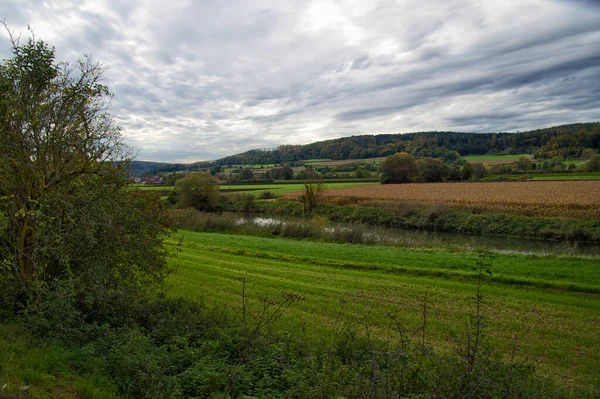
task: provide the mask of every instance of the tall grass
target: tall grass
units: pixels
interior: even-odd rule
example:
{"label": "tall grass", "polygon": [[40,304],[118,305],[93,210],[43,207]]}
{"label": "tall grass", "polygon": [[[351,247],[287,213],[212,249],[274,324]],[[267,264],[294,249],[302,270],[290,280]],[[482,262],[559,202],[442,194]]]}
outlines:
{"label": "tall grass", "polygon": [[[327,217],[315,215],[311,218],[298,218],[276,219],[258,217],[254,215],[244,216],[238,213],[224,212],[219,214],[203,212],[190,208],[173,210],[172,216],[180,228],[195,231],[230,232],[263,236],[276,236],[299,239],[310,239],[324,242],[412,247],[437,247],[442,245],[441,240],[434,236],[425,234],[417,235],[411,232],[394,231],[384,227],[375,227],[360,223],[330,223]],[[445,246],[450,246],[446,242]]]}

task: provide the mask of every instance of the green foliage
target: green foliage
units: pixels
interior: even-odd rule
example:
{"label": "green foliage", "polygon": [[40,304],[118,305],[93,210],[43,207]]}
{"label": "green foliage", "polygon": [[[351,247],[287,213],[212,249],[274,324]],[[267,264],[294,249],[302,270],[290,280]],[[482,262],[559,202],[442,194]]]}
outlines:
{"label": "green foliage", "polygon": [[600,172],[600,154],[594,154],[593,156],[592,154],[584,165],[586,171],[591,172]]}
{"label": "green foliage", "polygon": [[565,159],[579,157],[586,148],[596,152],[600,147],[600,123],[581,123],[559,126],[519,133],[471,133],[449,132],[427,132],[399,134],[364,135],[317,142],[305,145],[283,145],[274,150],[252,150],[220,159],[216,161],[219,165],[238,164],[269,164],[288,163],[314,159],[340,160],[385,157],[401,152],[405,152],[416,158],[430,157],[443,159],[447,163],[453,163],[463,156],[474,154],[496,154],[500,155],[521,154],[535,154],[535,158],[546,158],[559,157]]}
{"label": "green foliage", "polygon": [[[311,214],[325,216],[332,222],[359,223],[375,226],[420,230],[456,232],[465,234],[537,238],[558,241],[571,241],[600,242],[600,221],[569,218],[553,218],[526,216],[515,214],[483,213],[476,207],[463,209],[443,206],[439,204],[423,204],[407,202],[397,206],[385,207],[353,206],[322,204],[313,210]],[[288,201],[257,203],[258,212],[277,215],[300,216],[304,210],[295,203]]]}
{"label": "green foliage", "polygon": [[250,168],[245,168],[239,173],[238,178],[241,181],[247,181],[254,180],[254,174],[252,169]]}
{"label": "green foliage", "polygon": [[398,153],[388,157],[381,164],[381,184],[400,183],[406,183],[414,181],[417,177],[418,174],[416,162],[412,156],[406,153]]}
{"label": "green foliage", "polygon": [[8,218],[5,228],[0,231],[0,286],[3,290],[1,309],[12,311],[31,300],[38,302],[56,282],[71,280],[76,292],[86,298],[86,305],[91,311],[114,295],[123,299],[123,303],[135,301],[145,289],[158,286],[169,271],[166,261],[167,251],[161,240],[169,231],[169,218],[162,208],[157,195],[128,190],[126,171],[130,151],[122,142],[120,130],[113,123],[107,108],[111,97],[107,87],[101,83],[104,67],[86,58],[73,64],[55,61],[53,48],[41,41],[30,39],[25,45],[13,40],[13,57],[0,65],[0,182],[0,213]]}
{"label": "green foliage", "polygon": [[304,212],[309,212],[314,209],[317,205],[322,196],[325,187],[324,183],[318,182],[313,183],[304,183],[304,192],[300,195],[298,199],[302,203],[304,208]]}
{"label": "green foliage", "polygon": [[193,172],[176,182],[174,190],[177,194],[177,202],[178,206],[183,208],[190,207],[200,210],[205,210],[209,211],[214,210],[218,207],[220,200],[220,195],[218,187],[210,174],[202,172]]}
{"label": "green foliage", "polygon": [[471,179],[472,175],[473,177],[474,171],[473,164],[467,162],[463,165],[461,173],[463,177],[467,180]]}

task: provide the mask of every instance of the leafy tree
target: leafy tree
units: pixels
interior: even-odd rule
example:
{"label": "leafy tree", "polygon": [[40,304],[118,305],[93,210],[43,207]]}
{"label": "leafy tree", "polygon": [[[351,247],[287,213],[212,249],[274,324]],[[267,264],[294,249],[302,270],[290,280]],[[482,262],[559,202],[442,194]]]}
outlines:
{"label": "leafy tree", "polygon": [[356,170],[355,175],[356,178],[367,178],[371,177],[371,172],[361,167]]}
{"label": "leafy tree", "polygon": [[600,154],[595,154],[590,157],[584,164],[585,167],[587,171],[592,172],[596,172],[600,171]]}
{"label": "leafy tree", "polygon": [[31,38],[24,45],[10,36],[13,57],[0,63],[0,213],[6,216],[5,228],[0,230],[0,290],[4,294],[0,301],[14,300],[11,304],[18,306],[31,299],[39,300],[42,291],[58,281],[69,279],[83,296],[96,295],[86,302],[93,307],[109,297],[138,298],[140,292],[161,282],[169,271],[166,261],[168,253],[161,238],[169,232],[169,218],[159,204],[157,195],[129,190],[127,186],[126,169],[131,151],[122,143],[120,130],[114,124],[108,110],[111,95],[107,87],[100,83],[105,69],[88,58],[73,63],[55,62],[55,50],[42,41]]}
{"label": "leafy tree", "polygon": [[381,175],[381,184],[398,183],[406,183],[414,181],[419,176],[415,159],[410,155],[406,153],[398,153],[388,157],[382,162],[381,167],[382,174]]}
{"label": "leafy tree", "polygon": [[474,171],[473,166],[471,163],[467,162],[463,165],[462,172],[462,176],[467,180],[469,180],[473,175]]}
{"label": "leafy tree", "polygon": [[252,169],[250,168],[245,168],[239,173],[238,178],[241,182],[242,181],[254,180],[254,174]]}
{"label": "leafy tree", "polygon": [[321,182],[315,182],[311,183],[304,183],[304,192],[299,196],[298,200],[303,203],[304,208],[304,212],[308,212],[315,208],[322,197],[323,193],[325,189],[325,184]]}
{"label": "leafy tree", "polygon": [[184,178],[177,181],[174,189],[177,193],[178,202],[178,206],[183,208],[192,207],[199,210],[211,211],[216,209],[220,202],[220,193],[217,185],[209,173],[201,172],[191,172]]}
{"label": "leafy tree", "polygon": [[291,166],[287,165],[286,165],[284,166],[283,166],[281,174],[282,174],[282,178],[285,180],[292,180],[294,176],[294,172]]}
{"label": "leafy tree", "polygon": [[473,165],[472,163],[473,172],[473,176],[478,179],[486,175],[487,173],[487,171],[485,167],[482,163],[474,163]]}
{"label": "leafy tree", "polygon": [[531,169],[532,169],[532,162],[530,158],[528,157],[520,157],[513,165],[512,167],[513,171],[519,172],[526,173]]}
{"label": "leafy tree", "polygon": [[447,177],[447,167],[441,159],[435,158],[428,157],[421,159],[417,160],[417,164],[419,179],[419,181],[424,182],[439,182],[445,180]]}

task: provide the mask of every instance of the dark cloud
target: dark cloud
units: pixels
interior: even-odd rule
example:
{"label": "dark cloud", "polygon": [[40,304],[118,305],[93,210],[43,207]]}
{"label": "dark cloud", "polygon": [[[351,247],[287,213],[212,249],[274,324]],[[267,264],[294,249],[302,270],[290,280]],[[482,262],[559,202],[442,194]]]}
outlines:
{"label": "dark cloud", "polygon": [[[27,36],[26,24],[32,24],[37,36],[56,46],[58,58],[72,60],[86,52],[109,67],[105,80],[115,94],[112,110],[128,142],[139,149],[139,159],[166,161],[192,161],[217,158],[253,148],[274,147],[279,144],[302,143],[356,134],[401,132],[425,130],[516,131],[559,124],[600,119],[600,24],[600,8],[597,1],[535,0],[528,2],[507,2],[463,0],[434,1],[388,0],[357,2],[348,0],[311,2],[255,0],[251,1],[155,2],[101,0],[74,2],[0,1],[0,18]],[[8,43],[0,48],[2,59],[11,55]]]}

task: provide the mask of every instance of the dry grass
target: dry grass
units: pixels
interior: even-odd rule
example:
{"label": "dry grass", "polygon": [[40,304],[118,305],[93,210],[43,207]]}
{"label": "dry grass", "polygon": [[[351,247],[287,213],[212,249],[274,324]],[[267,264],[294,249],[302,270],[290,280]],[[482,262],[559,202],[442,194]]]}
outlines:
{"label": "dry grass", "polygon": [[410,184],[403,184],[357,187],[327,190],[324,195],[325,201],[338,204],[372,204],[402,202],[425,203],[442,203],[449,206],[473,208],[490,211],[517,213],[535,216],[571,217],[584,218],[600,218],[600,181],[533,181],[529,182],[485,182]]}

